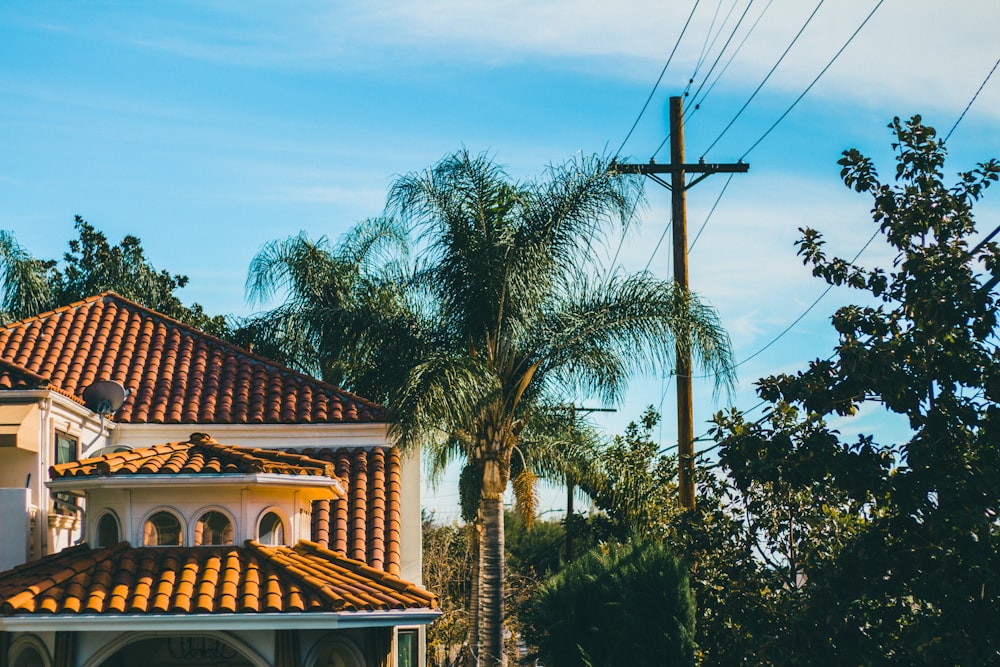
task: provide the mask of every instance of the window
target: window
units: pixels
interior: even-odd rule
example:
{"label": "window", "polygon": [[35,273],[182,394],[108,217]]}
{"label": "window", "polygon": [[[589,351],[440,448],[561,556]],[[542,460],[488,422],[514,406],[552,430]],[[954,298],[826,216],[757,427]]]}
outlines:
{"label": "window", "polygon": [[397,663],[398,667],[418,667],[419,663],[419,635],[417,629],[399,629],[397,635]]}
{"label": "window", "polygon": [[257,540],[264,545],[270,546],[285,545],[284,524],[280,516],[275,511],[268,511],[262,517],[259,523]]}
{"label": "window", "polygon": [[[77,461],[77,452],[78,440],[65,433],[56,432],[55,439],[54,464],[57,465]],[[67,515],[76,513],[77,500],[75,495],[64,492],[52,492],[56,514]]]}
{"label": "window", "polygon": [[181,524],[175,515],[167,511],[159,511],[154,514],[145,522],[143,534],[143,546],[176,546],[181,544],[182,535]]}
{"label": "window", "polygon": [[106,547],[114,545],[121,541],[119,526],[118,521],[114,514],[107,512],[100,517],[97,526],[97,546],[102,547]]}
{"label": "window", "polygon": [[194,528],[194,546],[200,546],[233,545],[233,524],[227,515],[219,511],[211,510],[202,514]]}
{"label": "window", "polygon": [[32,646],[28,646],[19,653],[13,662],[13,667],[45,667],[45,662],[37,649]]}

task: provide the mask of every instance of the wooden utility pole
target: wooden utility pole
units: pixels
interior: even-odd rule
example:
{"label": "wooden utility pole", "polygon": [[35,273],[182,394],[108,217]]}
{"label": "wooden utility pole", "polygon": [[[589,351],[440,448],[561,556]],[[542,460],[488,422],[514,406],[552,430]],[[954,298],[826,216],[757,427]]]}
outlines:
{"label": "wooden utility pole", "polygon": [[[617,173],[646,175],[672,191],[673,270],[675,283],[688,291],[688,250],[686,216],[686,190],[713,173],[746,173],[750,165],[742,162],[726,164],[707,164],[703,160],[693,164],[685,164],[683,110],[682,97],[670,97],[671,164],[657,164],[652,160],[647,164],[625,164],[613,163],[609,169]],[[691,360],[689,348],[678,339],[676,358],[678,447],[679,504],[686,509],[695,509],[694,484],[694,447]],[[686,173],[701,174],[685,185]],[[672,174],[669,183],[657,175],[665,173]]]}

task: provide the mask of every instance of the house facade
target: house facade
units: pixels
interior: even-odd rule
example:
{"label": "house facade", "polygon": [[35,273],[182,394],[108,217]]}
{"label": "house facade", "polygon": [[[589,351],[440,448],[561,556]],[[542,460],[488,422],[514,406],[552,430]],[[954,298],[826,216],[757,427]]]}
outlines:
{"label": "house facade", "polygon": [[249,353],[108,292],[0,329],[0,550],[0,650],[17,667],[216,664],[414,667],[422,663],[422,626],[437,616],[435,597],[420,588],[420,454],[400,452],[390,444],[384,410],[369,401]]}

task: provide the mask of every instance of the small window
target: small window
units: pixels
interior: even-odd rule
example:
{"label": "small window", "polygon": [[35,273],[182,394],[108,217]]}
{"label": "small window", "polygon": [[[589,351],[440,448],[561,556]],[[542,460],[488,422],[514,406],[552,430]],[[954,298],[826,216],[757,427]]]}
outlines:
{"label": "small window", "polygon": [[276,512],[268,511],[260,520],[258,532],[258,540],[262,545],[273,546],[282,545],[286,544],[284,533],[284,524],[281,518]]}
{"label": "small window", "polygon": [[210,510],[201,515],[194,528],[194,546],[233,545],[233,525],[228,516],[222,512],[214,510]]}
{"label": "small window", "polygon": [[[77,461],[77,454],[78,440],[66,434],[57,431],[55,435],[54,461],[56,465]],[[64,492],[53,492],[54,509],[56,514],[65,515],[76,514],[77,498],[72,494]]]}
{"label": "small window", "polygon": [[398,667],[418,667],[419,663],[419,637],[418,630],[414,629],[400,629],[397,633],[397,663]]}
{"label": "small window", "polygon": [[160,511],[151,516],[146,522],[144,526],[143,542],[144,546],[177,546],[181,544],[182,534],[180,522],[176,516],[166,511]]}
{"label": "small window", "polygon": [[121,541],[119,526],[117,519],[112,513],[109,512],[102,515],[99,520],[97,526],[97,545],[100,547],[106,547],[114,545]]}

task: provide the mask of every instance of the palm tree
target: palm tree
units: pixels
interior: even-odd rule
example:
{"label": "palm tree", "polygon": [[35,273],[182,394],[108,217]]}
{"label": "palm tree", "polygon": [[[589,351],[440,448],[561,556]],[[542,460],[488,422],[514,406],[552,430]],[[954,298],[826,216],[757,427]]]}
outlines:
{"label": "palm tree", "polygon": [[[613,402],[621,399],[630,376],[671,367],[676,345],[689,349],[701,366],[727,384],[733,375],[730,343],[713,309],[674,284],[646,274],[603,273],[593,248],[612,226],[629,220],[642,193],[637,181],[607,174],[607,162],[600,158],[578,159],[548,170],[543,180],[517,184],[488,157],[462,151],[446,157],[429,170],[400,177],[390,190],[386,213],[412,236],[415,252],[407,270],[371,271],[353,286],[366,289],[365,304],[350,313],[336,309],[334,342],[320,345],[327,319],[312,319],[308,334],[324,349],[367,355],[352,376],[377,389],[393,415],[392,432],[402,447],[427,447],[436,466],[458,457],[467,461],[463,495],[478,499],[478,522],[481,527],[478,601],[478,665],[491,667],[503,663],[503,495],[511,478],[512,463],[543,409],[582,394]],[[310,308],[324,303],[320,293],[295,290]],[[268,275],[252,272],[248,285],[268,285]],[[291,302],[290,314],[313,311]]]}
{"label": "palm tree", "polygon": [[52,291],[47,279],[51,263],[36,259],[19,243],[11,232],[0,229],[0,320],[6,322],[24,318],[42,312],[52,305],[53,299]]}

